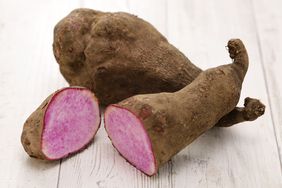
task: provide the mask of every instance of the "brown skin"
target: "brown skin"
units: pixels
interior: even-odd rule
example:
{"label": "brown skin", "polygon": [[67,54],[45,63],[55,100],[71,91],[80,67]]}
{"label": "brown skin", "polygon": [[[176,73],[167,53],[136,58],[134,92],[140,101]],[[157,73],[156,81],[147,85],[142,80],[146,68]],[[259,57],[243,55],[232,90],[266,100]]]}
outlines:
{"label": "brown skin", "polygon": [[230,56],[234,61],[232,64],[225,65],[210,69],[203,72],[190,84],[179,91],[172,93],[165,93],[137,95],[127,99],[115,105],[133,112],[140,120],[143,124],[151,141],[154,155],[156,160],[157,168],[171,159],[171,157],[180,151],[206,131],[215,126],[218,121],[225,115],[233,110],[238,102],[240,97],[241,88],[243,80],[248,68],[248,56],[245,47],[239,39],[229,40],[228,45]]}
{"label": "brown skin", "polygon": [[21,137],[21,142],[25,150],[31,158],[32,157],[37,158],[45,160],[49,160],[48,159],[44,154],[41,149],[41,136],[43,129],[44,119],[44,115],[49,103],[49,102],[52,98],[57,92],[55,92],[46,98],[41,104],[29,117],[25,122],[24,125]]}
{"label": "brown skin", "polygon": [[[137,94],[168,92],[176,92],[192,82],[202,71],[201,69],[196,66],[182,53],[176,48],[168,42],[166,38],[160,33],[149,23],[131,14],[119,12],[117,13],[106,13],[89,9],[76,9],[58,23],[54,30],[54,39],[53,48],[55,57],[60,67],[60,71],[70,85],[80,85],[88,88],[94,92],[102,105],[106,105],[117,102]],[[243,118],[244,111],[233,122],[229,120],[228,125],[248,120]],[[249,109],[253,112],[255,119],[264,113],[257,113],[256,109]],[[262,108],[265,106],[256,99],[256,104]],[[234,113],[241,111],[240,108],[235,108]],[[231,120],[235,116],[231,113]],[[228,114],[225,119],[230,119]],[[226,126],[221,124],[219,126]]]}
{"label": "brown skin", "polygon": [[[41,143],[41,138],[44,125],[44,116],[49,104],[52,100],[53,97],[60,92],[68,88],[63,88],[59,90],[58,90],[47,97],[41,104],[28,118],[25,122],[24,124],[22,133],[21,138],[21,142],[23,146],[25,151],[27,152],[30,157],[32,157],[44,160],[57,160],[55,159],[49,159],[47,156],[46,157],[42,151]],[[88,146],[91,142],[88,143],[88,144],[81,148],[78,152],[82,150]],[[77,87],[70,87],[72,88],[87,89],[85,88],[79,87],[75,86]],[[72,153],[68,155],[75,154],[73,153]]]}
{"label": "brown skin", "polygon": [[227,115],[221,118],[217,124],[214,126],[221,127],[229,127],[235,124],[240,123],[246,121],[254,121],[258,117],[264,114],[265,110],[265,106],[258,100],[247,97],[246,99],[245,97],[244,107],[237,107],[234,109]]}

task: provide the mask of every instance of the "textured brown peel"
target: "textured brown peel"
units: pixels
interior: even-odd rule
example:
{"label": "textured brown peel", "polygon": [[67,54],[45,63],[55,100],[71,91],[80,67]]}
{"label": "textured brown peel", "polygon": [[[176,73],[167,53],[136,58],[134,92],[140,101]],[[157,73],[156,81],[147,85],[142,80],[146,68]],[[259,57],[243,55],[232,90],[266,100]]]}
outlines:
{"label": "textured brown peel", "polygon": [[265,105],[260,102],[259,100],[251,98],[247,97],[249,98],[245,98],[245,100],[244,107],[237,107],[230,112],[227,116],[225,116],[219,120],[219,122],[215,125],[218,127],[228,127],[233,125],[239,123],[246,121],[253,121],[257,119],[259,117],[264,114],[265,110]]}
{"label": "textured brown peel", "polygon": [[[80,85],[88,88],[94,92],[102,105],[106,105],[118,102],[134,95],[139,94],[167,92],[176,92],[192,82],[202,71],[201,69],[196,66],[182,53],[176,48],[168,42],[166,38],[160,33],[149,23],[133,15],[121,12],[113,13],[102,12],[84,8],[74,10],[57,24],[54,30],[54,38],[53,49],[55,57],[60,67],[60,71],[70,85]],[[228,45],[231,59],[238,53],[235,43],[231,41]],[[231,114],[231,120],[234,115]],[[235,108],[235,112],[239,109]],[[228,119],[228,114],[225,119]]]}
{"label": "textured brown peel", "polygon": [[[215,126],[218,121],[225,115],[234,109],[239,100],[243,80],[248,68],[248,57],[247,52],[242,42],[238,39],[231,39],[228,44],[232,44],[230,52],[230,56],[234,59],[233,63],[206,70],[200,74],[193,82],[179,91],[172,93],[165,93],[137,95],[124,100],[119,103],[108,108],[112,110],[117,106],[135,114],[142,123],[151,141],[154,154],[158,168],[173,157],[177,153],[192,142],[202,134],[211,128]],[[253,101],[246,98],[246,109]]]}
{"label": "textured brown peel", "polygon": [[44,154],[41,149],[41,136],[43,129],[44,118],[43,117],[48,106],[48,104],[50,100],[56,93],[54,93],[47,97],[42,103],[29,117],[25,122],[24,125],[21,137],[21,142],[25,150],[31,158],[32,157],[42,159],[47,159],[47,158]]}

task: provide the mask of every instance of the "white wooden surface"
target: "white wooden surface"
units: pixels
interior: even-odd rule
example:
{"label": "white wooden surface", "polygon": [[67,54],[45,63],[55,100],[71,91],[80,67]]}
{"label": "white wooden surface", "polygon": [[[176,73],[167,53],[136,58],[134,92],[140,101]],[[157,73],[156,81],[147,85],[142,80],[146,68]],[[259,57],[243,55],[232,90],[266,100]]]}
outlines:
{"label": "white wooden surface", "polygon": [[[40,0],[0,0],[0,157],[0,187],[130,187],[237,187],[282,187],[281,161],[282,155],[282,103],[282,85],[280,81],[282,77],[282,0],[212,0],[208,1],[192,0],[141,0],[75,0],[71,1],[63,0],[59,1],[53,0],[46,1]],[[23,123],[30,113],[52,92],[67,85],[60,74],[52,52],[53,26],[73,9],[79,7],[86,7],[106,11],[127,11],[146,19],[159,29],[168,39],[173,44],[188,56],[192,62],[204,69],[210,67],[230,62],[225,46],[229,38],[238,37],[244,41],[249,52],[251,66],[243,86],[242,99],[248,96],[259,98],[267,105],[266,115],[255,121],[224,129],[216,128],[206,133],[173,158],[168,164],[162,167],[157,175],[153,177],[147,177],[128,164],[112,147],[106,135],[102,125],[92,145],[84,151],[72,157],[59,162],[50,163],[30,158],[26,155],[20,143],[20,136]]]}

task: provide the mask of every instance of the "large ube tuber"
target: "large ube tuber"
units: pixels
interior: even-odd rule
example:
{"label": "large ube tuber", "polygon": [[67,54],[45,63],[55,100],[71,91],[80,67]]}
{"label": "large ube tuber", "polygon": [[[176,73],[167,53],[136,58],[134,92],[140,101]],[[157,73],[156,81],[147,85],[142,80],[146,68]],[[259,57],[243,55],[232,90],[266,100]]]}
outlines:
{"label": "large ube tuber", "polygon": [[114,146],[120,153],[124,157],[133,165],[147,175],[152,175],[156,173],[158,168],[169,160],[177,153],[207,130],[211,128],[226,114],[233,110],[239,99],[243,80],[248,68],[248,58],[246,50],[243,44],[240,40],[235,39],[229,41],[228,45],[230,56],[234,61],[232,64],[225,65],[210,69],[203,72],[190,84],[179,91],[172,93],[167,93],[136,95],[117,104],[111,105],[105,110],[105,128]]}
{"label": "large ube tuber", "polygon": [[[87,87],[95,93],[101,104],[105,105],[118,102],[133,95],[138,94],[166,92],[176,92],[192,82],[202,71],[202,70],[191,63],[189,59],[182,54],[179,50],[169,43],[165,37],[161,34],[149,23],[133,15],[126,13],[106,13],[89,9],[76,9],[58,23],[54,30],[54,39],[53,48],[55,57],[60,67],[60,71],[70,85],[79,85]],[[232,114],[225,116],[218,126],[229,126],[239,122],[253,120],[262,115],[263,111],[264,105],[255,99],[248,98],[245,102],[245,108],[235,108]]]}
{"label": "large ube tuber", "polygon": [[26,121],[24,125],[21,140],[23,146],[26,152],[32,157],[47,160],[57,160],[66,157],[71,154],[79,151],[86,147],[93,139],[100,125],[100,115],[98,101],[92,92],[85,88],[79,87],[68,87],[57,91],[45,99],[42,103],[30,116]]}

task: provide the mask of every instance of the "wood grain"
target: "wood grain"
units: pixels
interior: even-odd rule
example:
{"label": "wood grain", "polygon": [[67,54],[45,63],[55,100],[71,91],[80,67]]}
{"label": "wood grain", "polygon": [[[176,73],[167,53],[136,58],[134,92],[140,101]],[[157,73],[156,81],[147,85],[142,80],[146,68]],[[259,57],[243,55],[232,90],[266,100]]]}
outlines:
{"label": "wood grain", "polygon": [[258,1],[252,1],[254,14],[254,21],[256,25],[256,36],[258,40],[259,51],[262,65],[263,69],[263,73],[265,77],[266,90],[268,94],[268,100],[270,108],[270,112],[272,117],[273,122],[272,123],[276,132],[275,136],[277,144],[277,148],[279,152],[280,156],[280,167],[282,168],[282,126],[282,101],[281,103],[282,96],[282,84],[278,82],[281,80],[282,60],[282,22],[281,24],[282,16],[282,1],[273,0],[271,4],[265,0],[260,0]]}
{"label": "wood grain", "polygon": [[[281,161],[282,155],[281,149],[282,139],[281,117],[282,109],[281,99],[282,85],[278,83],[281,78],[282,62],[281,50],[282,44],[282,2],[278,0],[244,0],[230,1],[218,0],[204,1],[168,0],[164,1],[112,0],[39,1],[31,0],[24,1],[10,0],[0,0],[0,106],[0,149],[3,153],[0,157],[0,187],[131,187],[226,187],[282,187]],[[203,69],[230,62],[225,45],[230,38],[240,38],[244,41],[249,52],[250,60],[250,66],[242,91],[242,99],[248,96],[259,98],[266,104],[267,108],[266,114],[257,121],[244,123],[230,128],[215,128],[203,135],[177,155],[167,164],[162,167],[157,175],[153,177],[148,177],[141,173],[124,160],[112,146],[106,134],[102,123],[94,142],[88,148],[80,153],[62,161],[49,163],[29,158],[25,153],[20,143],[20,136],[23,123],[30,113],[51,93],[67,84],[60,74],[52,52],[53,30],[54,25],[76,7],[86,7],[106,11],[125,11],[139,16],[150,22],[190,59],[194,63]]]}
{"label": "wood grain", "polygon": [[[187,148],[187,153],[184,151],[175,157],[173,161],[184,158],[194,161],[202,159],[198,164],[200,168],[196,167],[194,171],[188,167],[179,173],[185,172],[188,178],[181,178],[178,172],[174,177],[175,187],[180,187],[186,184],[201,187],[277,187],[281,186],[279,160],[276,154],[270,155],[274,158],[270,159],[269,153],[277,153],[275,138],[275,133],[272,124],[272,120],[269,110],[263,117],[254,122],[248,122],[231,128],[223,129],[215,129],[207,133]],[[174,44],[189,57],[191,61],[203,68],[230,62],[227,52],[224,47],[230,38],[240,38],[244,41],[249,52],[250,60],[250,67],[245,80],[242,92],[242,99],[247,96],[259,97],[269,108],[268,99],[260,57],[257,37],[253,34],[256,30],[253,18],[252,5],[251,1],[221,1],[209,1],[204,4],[198,1],[182,1],[182,4],[176,4],[169,0],[168,8],[169,28],[168,32],[171,37]],[[264,172],[269,172],[269,175],[263,176]],[[194,175],[197,174],[204,174],[204,177]],[[278,175],[273,179],[272,174]],[[179,18],[174,16],[179,14]],[[193,52],[199,52],[194,55]],[[176,169],[176,165],[174,161],[174,166]]]}

